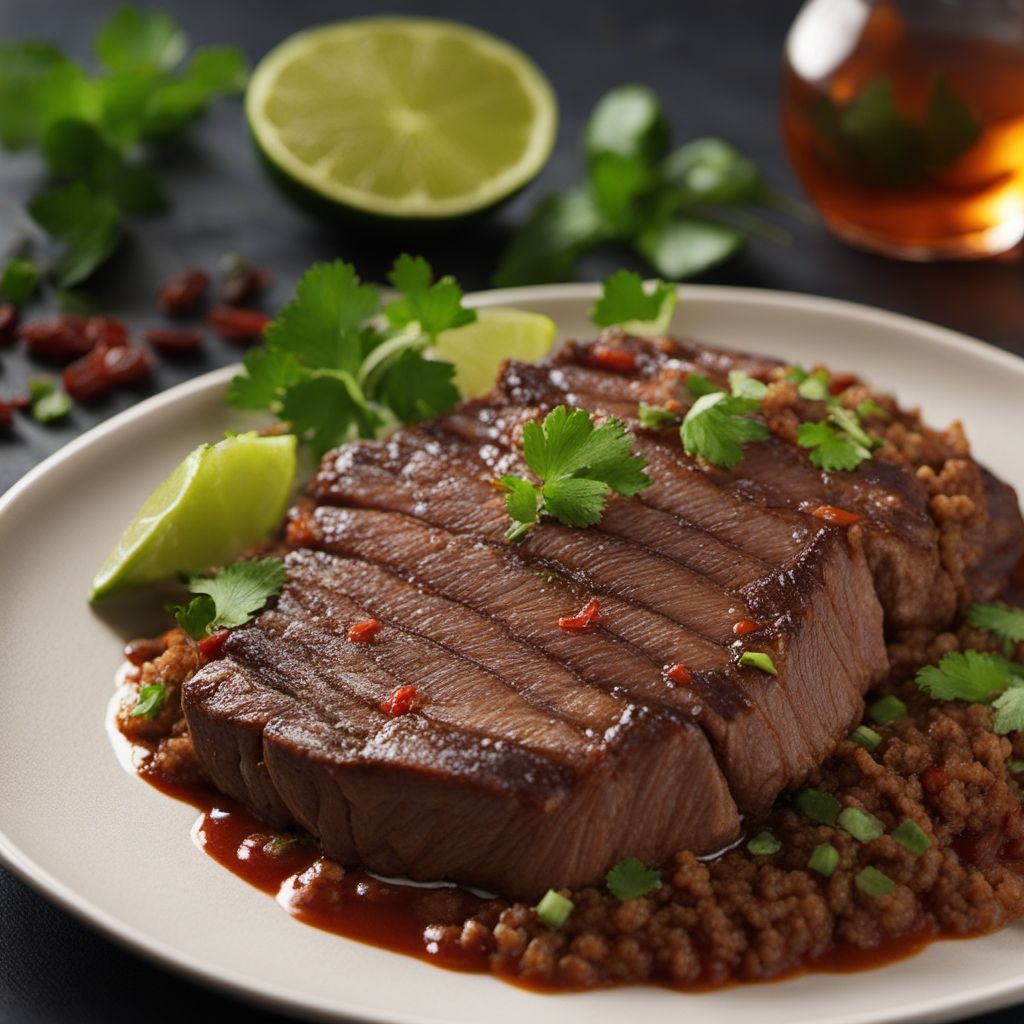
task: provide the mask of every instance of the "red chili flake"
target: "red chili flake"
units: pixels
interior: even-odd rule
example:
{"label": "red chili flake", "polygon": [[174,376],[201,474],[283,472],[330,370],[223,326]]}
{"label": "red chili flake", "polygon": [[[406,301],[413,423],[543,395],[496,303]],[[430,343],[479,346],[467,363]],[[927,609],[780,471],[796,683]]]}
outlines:
{"label": "red chili flake", "polygon": [[294,545],[305,547],[312,546],[317,538],[317,534],[314,517],[307,513],[299,513],[287,523],[285,534],[287,542]]}
{"label": "red chili flake", "polygon": [[5,346],[11,344],[16,340],[18,335],[19,313],[17,307],[12,304],[0,304],[0,346]]}
{"label": "red chili flake", "polygon": [[12,397],[7,403],[15,410],[22,411],[30,409],[32,404],[32,400],[31,395],[27,393],[23,393]]}
{"label": "red chili flake", "polygon": [[587,629],[592,625],[601,621],[600,606],[598,599],[592,598],[585,606],[572,616],[558,618],[558,623],[561,628],[570,631],[582,631]]}
{"label": "red chili flake", "polygon": [[820,505],[811,510],[811,515],[831,525],[840,526],[850,526],[860,521],[864,517],[860,515],[835,506],[827,505]]}
{"label": "red chili flake", "polygon": [[671,681],[679,685],[688,685],[692,682],[692,677],[689,669],[684,665],[676,663],[666,668],[665,673],[666,677]]}
{"label": "red chili flake", "polygon": [[25,341],[28,352],[32,357],[61,362],[67,362],[80,357],[90,352],[95,343],[85,335],[85,319],[79,316],[70,314],[63,315],[37,320],[20,327],[20,337]]}
{"label": "red chili flake", "polygon": [[198,645],[200,656],[204,664],[214,659],[219,656],[231,632],[226,629],[222,629],[202,638],[198,641]]}
{"label": "red chili flake", "polygon": [[0,426],[7,426],[12,422],[13,416],[13,408],[12,404],[8,402],[0,401]]}
{"label": "red chili flake", "polygon": [[198,306],[209,283],[209,275],[200,269],[188,269],[166,283],[160,288],[157,299],[158,310],[166,315],[173,316],[184,314],[192,311]]}
{"label": "red chili flake", "polygon": [[354,643],[371,643],[375,638],[382,628],[382,624],[379,620],[371,618],[354,623],[349,629],[347,634],[348,640]]}
{"label": "red chili flake", "polygon": [[828,389],[831,395],[836,396],[840,394],[848,388],[858,383],[860,379],[857,375],[850,373],[839,373],[831,376],[829,380]]}
{"label": "red chili flake", "polygon": [[418,696],[417,689],[414,685],[403,685],[396,688],[390,696],[379,705],[381,711],[386,714],[394,716],[405,714],[413,710],[417,703]]}
{"label": "red chili flake", "polygon": [[143,349],[132,347],[119,347],[105,350],[98,349],[73,363],[63,371],[63,388],[76,400],[83,403],[90,402],[116,387],[137,385],[149,380],[153,363],[152,357]]}
{"label": "red chili flake", "polygon": [[599,343],[591,349],[591,359],[593,363],[603,368],[618,372],[630,372],[636,368],[636,356],[628,350],[615,346]]}
{"label": "red chili flake", "polygon": [[168,645],[160,639],[151,639],[147,638],[130,641],[124,648],[124,656],[133,666],[141,666],[163,654]]}
{"label": "red chili flake", "polygon": [[129,345],[129,336],[127,328],[121,321],[107,317],[91,317],[85,323],[83,330],[86,339],[90,341],[92,348],[107,349],[122,347]]}
{"label": "red chili flake", "polygon": [[745,636],[758,631],[764,628],[763,624],[751,619],[741,619],[734,624],[732,628],[733,633],[737,636]]}
{"label": "red chili flake", "polygon": [[221,289],[221,299],[226,305],[233,306],[243,305],[260,295],[271,284],[272,276],[267,269],[258,266],[242,264],[230,274]]}
{"label": "red chili flake", "polygon": [[941,791],[946,786],[946,769],[941,765],[935,765],[933,764],[924,770],[921,774],[920,778],[922,786],[927,793],[934,795]]}
{"label": "red chili flake", "polygon": [[143,333],[143,337],[150,346],[163,355],[173,357],[183,357],[194,356],[200,349],[203,338],[201,331],[191,329],[159,328],[148,330]]}
{"label": "red chili flake", "polygon": [[228,341],[239,342],[247,342],[257,340],[272,319],[269,315],[255,310],[222,306],[212,310],[209,315],[209,322],[219,336]]}

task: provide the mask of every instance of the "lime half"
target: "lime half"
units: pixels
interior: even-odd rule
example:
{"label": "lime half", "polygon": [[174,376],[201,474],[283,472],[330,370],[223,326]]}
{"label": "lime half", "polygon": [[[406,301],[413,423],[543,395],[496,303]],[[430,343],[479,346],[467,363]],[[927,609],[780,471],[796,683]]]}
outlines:
{"label": "lime half", "polygon": [[485,394],[491,390],[502,363],[511,358],[532,362],[548,354],[554,343],[557,331],[556,323],[546,315],[508,308],[492,307],[477,310],[479,319],[465,326],[442,332],[437,338],[433,352],[436,358],[451,362],[456,366],[455,383],[463,397],[473,397]]}
{"label": "lime half", "polygon": [[292,435],[263,437],[248,432],[194,450],[149,496],[94,579],[89,598],[93,602],[131,586],[162,582],[181,572],[197,572],[228,561],[272,532],[281,523],[290,497],[296,472],[296,438]]}
{"label": "lime half", "polygon": [[407,17],[381,17],[350,20],[306,30],[285,40],[261,61],[250,79],[246,99],[247,117],[258,146],[277,172],[287,180],[338,207],[391,218],[434,219],[456,217],[492,206],[536,176],[551,153],[557,126],[556,102],[548,81],[524,53],[482,31],[449,21]]}

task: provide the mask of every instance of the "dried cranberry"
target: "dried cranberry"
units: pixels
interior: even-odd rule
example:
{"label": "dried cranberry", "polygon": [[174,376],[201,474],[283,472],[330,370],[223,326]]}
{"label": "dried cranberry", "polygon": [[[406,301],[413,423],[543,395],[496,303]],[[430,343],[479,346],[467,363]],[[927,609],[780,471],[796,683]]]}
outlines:
{"label": "dried cranberry", "polygon": [[209,282],[209,275],[200,269],[188,269],[162,286],[158,294],[157,304],[160,311],[166,315],[175,316],[193,311],[198,305],[203,297]]}
{"label": "dried cranberry", "polygon": [[0,401],[0,427],[6,426],[10,424],[13,418],[13,406],[10,402]]}
{"label": "dried cranberry", "polygon": [[59,316],[35,321],[21,327],[20,335],[26,343],[29,354],[37,358],[58,361],[69,361],[80,357],[91,351],[95,343],[85,334],[85,319],[79,316],[70,314],[64,314]]}
{"label": "dried cranberry", "polygon": [[134,347],[125,347],[108,350],[102,354],[106,371],[115,386],[121,387],[145,384],[151,376],[153,365],[152,356],[142,348]]}
{"label": "dried cranberry", "polygon": [[152,357],[142,348],[118,347],[113,349],[97,350],[78,360],[66,368],[63,375],[64,388],[74,399],[82,403],[90,402],[116,387],[136,385],[148,381],[152,368]]}
{"label": "dried cranberry", "polygon": [[599,600],[593,597],[586,605],[573,615],[559,618],[558,625],[563,629],[569,631],[583,631],[589,629],[592,625],[602,621]]}
{"label": "dried cranberry", "polygon": [[200,331],[192,329],[176,329],[158,328],[145,331],[143,336],[150,346],[163,355],[173,357],[193,356],[199,352],[202,343],[203,337]]}
{"label": "dried cranberry", "polygon": [[270,284],[272,276],[267,269],[257,266],[243,264],[234,270],[223,284],[221,290],[221,300],[230,307],[245,304],[260,295]]}
{"label": "dried cranberry", "polygon": [[14,410],[23,411],[31,408],[32,402],[31,394],[26,393],[22,393],[11,398],[8,403]]}
{"label": "dried cranberry", "polygon": [[94,348],[107,349],[127,346],[129,342],[129,336],[127,328],[121,321],[107,317],[92,317],[87,320],[84,327],[84,333],[86,338],[91,341]]}
{"label": "dried cranberry", "polygon": [[147,638],[130,641],[124,648],[124,656],[133,666],[141,666],[163,654],[168,646],[159,639],[151,639]]}
{"label": "dried cranberry", "polygon": [[17,307],[11,304],[0,304],[0,346],[5,346],[11,344],[16,340],[18,333],[19,314]]}
{"label": "dried cranberry", "polygon": [[356,643],[371,643],[375,638],[382,628],[382,624],[379,620],[371,618],[354,623],[349,629],[347,635],[349,641]]}
{"label": "dried cranberry", "polygon": [[379,705],[382,712],[393,716],[405,714],[413,710],[418,702],[418,695],[417,688],[413,685],[403,685],[396,688],[388,698]]}
{"label": "dried cranberry", "polygon": [[248,342],[258,339],[271,319],[267,314],[253,310],[230,307],[217,307],[210,312],[209,319],[210,323],[219,336],[228,341],[239,342]]}
{"label": "dried cranberry", "polygon": [[924,770],[921,774],[920,779],[923,789],[928,793],[934,795],[938,793],[945,787],[947,779],[945,768],[941,765],[933,764]]}

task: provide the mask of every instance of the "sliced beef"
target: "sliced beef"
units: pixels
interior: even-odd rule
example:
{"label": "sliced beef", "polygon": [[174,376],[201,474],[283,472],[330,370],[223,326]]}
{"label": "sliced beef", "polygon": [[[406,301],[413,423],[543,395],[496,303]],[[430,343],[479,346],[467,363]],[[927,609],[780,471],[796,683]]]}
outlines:
{"label": "sliced beef", "polygon": [[[540,365],[509,364],[492,394],[432,423],[400,430],[384,441],[350,443],[327,455],[305,501],[292,514],[286,586],[275,608],[229,638],[223,658],[203,668],[183,688],[183,703],[199,758],[214,783],[276,825],[298,824],[320,838],[328,855],[391,875],[456,880],[521,898],[594,881],[624,855],[658,863],[683,847],[706,854],[737,838],[742,816],[755,817],[823,760],[862,714],[864,691],[887,670],[885,634],[943,628],[971,593],[987,594],[1018,556],[1023,532],[1013,495],[991,477],[977,487],[991,505],[993,526],[958,576],[944,559],[926,478],[879,458],[852,474],[822,474],[780,437],[750,447],[733,472],[714,471],[683,455],[676,430],[646,431],[635,419],[638,401],[686,404],[684,377],[694,371],[722,380],[734,369],[768,378],[773,362],[669,341],[617,340],[634,355],[635,369],[625,375],[600,368],[589,345],[569,345]],[[654,482],[637,499],[612,499],[599,525],[583,531],[547,522],[515,546],[504,539],[508,516],[494,480],[504,473],[523,474],[520,429],[559,403],[627,420]],[[826,525],[810,513],[819,504],[839,505],[864,517],[847,530]],[[586,632],[568,631],[558,623],[595,599],[601,616]],[[392,716],[384,702],[400,686],[416,687],[412,711]],[[382,624],[373,643],[349,642],[348,627],[370,617]],[[769,654],[777,675],[738,665],[746,650]]]}

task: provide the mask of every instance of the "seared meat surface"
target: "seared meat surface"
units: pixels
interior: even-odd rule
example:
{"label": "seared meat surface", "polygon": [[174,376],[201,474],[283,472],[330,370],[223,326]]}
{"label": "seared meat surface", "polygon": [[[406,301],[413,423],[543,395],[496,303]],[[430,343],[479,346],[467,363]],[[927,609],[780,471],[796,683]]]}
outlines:
{"label": "seared meat surface", "polygon": [[[540,365],[509,364],[492,394],[432,423],[402,430],[382,442],[353,442],[327,455],[289,530],[288,581],[276,608],[229,638],[223,658],[203,668],[184,687],[183,704],[199,759],[213,782],[278,827],[296,823],[320,838],[328,856],[390,875],[461,881],[518,898],[591,882],[625,855],[657,864],[682,848],[709,854],[739,836],[742,818],[765,813],[776,796],[821,763],[862,714],[864,692],[888,670],[885,641],[916,630],[943,630],[971,596],[989,597],[1019,555],[1024,532],[1012,492],[971,463],[993,514],[968,563],[953,569],[944,554],[925,479],[894,461],[874,459],[855,473],[825,474],[781,435],[751,446],[732,472],[712,470],[683,455],[676,430],[645,430],[636,420],[638,401],[687,403],[681,383],[691,371],[720,378],[732,368],[767,376],[771,362],[677,343],[619,338],[636,359],[633,371],[615,373],[595,365],[592,346],[569,344]],[[627,421],[653,482],[637,499],[613,499],[599,525],[582,531],[546,522],[515,546],[503,539],[509,520],[494,478],[524,472],[519,443],[522,426],[560,403]],[[601,621],[578,633],[558,624],[595,598]],[[864,517],[849,528],[828,525],[811,512],[826,503]],[[372,617],[382,626],[372,644],[349,641],[349,626]],[[393,716],[385,703],[402,686],[416,686],[412,711]],[[743,650],[769,653],[778,675],[737,665]]]}

